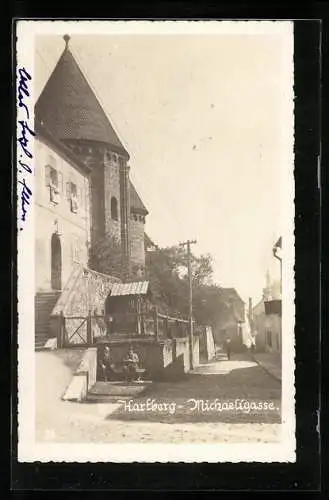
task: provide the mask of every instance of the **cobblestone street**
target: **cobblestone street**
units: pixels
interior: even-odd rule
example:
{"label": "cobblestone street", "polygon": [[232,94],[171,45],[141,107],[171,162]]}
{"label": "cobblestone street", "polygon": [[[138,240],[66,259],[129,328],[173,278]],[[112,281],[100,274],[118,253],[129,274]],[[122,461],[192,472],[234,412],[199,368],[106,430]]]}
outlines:
{"label": "cobblestone street", "polygon": [[[200,366],[177,382],[152,384],[143,396],[122,402],[98,403],[80,403],[65,402],[60,399],[60,393],[70,376],[68,370],[56,356],[50,353],[37,353],[37,374],[36,437],[38,441],[67,442],[73,443],[80,442],[154,442],[173,443],[256,442],[275,442],[279,441],[280,418],[281,384],[261,367],[245,355],[233,355],[231,360],[217,360]],[[51,364],[52,365],[46,385],[41,375]],[[62,380],[58,377],[57,373],[61,373]]]}

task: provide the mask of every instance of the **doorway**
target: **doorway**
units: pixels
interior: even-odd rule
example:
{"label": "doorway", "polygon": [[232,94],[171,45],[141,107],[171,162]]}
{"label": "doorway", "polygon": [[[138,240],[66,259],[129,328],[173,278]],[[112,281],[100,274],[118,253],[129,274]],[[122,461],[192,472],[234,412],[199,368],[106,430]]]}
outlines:
{"label": "doorway", "polygon": [[62,264],[61,245],[60,238],[58,234],[53,234],[51,240],[51,286],[53,290],[61,290],[62,286]]}

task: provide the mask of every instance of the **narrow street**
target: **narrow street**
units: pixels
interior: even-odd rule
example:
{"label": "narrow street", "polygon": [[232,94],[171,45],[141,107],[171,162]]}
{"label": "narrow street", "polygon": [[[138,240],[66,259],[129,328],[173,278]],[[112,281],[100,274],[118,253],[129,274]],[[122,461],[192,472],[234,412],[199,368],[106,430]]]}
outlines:
{"label": "narrow street", "polygon": [[[38,441],[67,442],[142,442],[185,443],[242,442],[277,442],[279,438],[280,420],[281,384],[245,354],[235,354],[230,361],[222,358],[199,366],[178,382],[155,383],[140,397],[119,402],[91,403],[82,403],[64,402],[58,397],[59,389],[52,391],[51,384],[57,384],[55,364],[61,362],[51,353],[39,353],[37,365],[37,400],[39,404],[37,411],[37,424],[36,437]],[[48,382],[46,387],[41,382],[41,372],[48,366],[50,359],[53,365],[54,380]],[[47,393],[47,398],[39,394],[39,390]],[[42,354],[47,354],[48,359],[42,360]],[[265,401],[268,407],[263,409]]]}
{"label": "narrow street", "polygon": [[[229,361],[224,358],[201,365],[188,374],[181,381],[154,384],[147,391],[145,395],[124,404],[109,416],[110,420],[115,419],[140,421],[173,423],[184,422],[216,422],[239,423],[280,423],[280,402],[281,387],[279,382],[274,379],[245,354],[235,354]],[[271,409],[263,410],[249,408],[261,402],[272,403]]]}

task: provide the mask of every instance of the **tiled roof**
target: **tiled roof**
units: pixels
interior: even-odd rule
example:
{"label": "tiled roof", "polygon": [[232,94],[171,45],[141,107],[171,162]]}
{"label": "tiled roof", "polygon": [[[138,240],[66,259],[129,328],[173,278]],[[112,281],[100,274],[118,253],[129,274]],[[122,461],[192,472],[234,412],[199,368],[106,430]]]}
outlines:
{"label": "tiled roof", "polygon": [[131,211],[138,212],[146,215],[149,213],[142,201],[135,188],[131,181],[130,182],[130,205]]}
{"label": "tiled roof", "polygon": [[49,130],[60,140],[79,139],[102,142],[112,146],[118,152],[129,158],[129,155],[122,144],[94,93],[69,49],[66,48],[63,53],[42,92],[35,106],[35,114],[37,119],[42,120]]}
{"label": "tiled roof", "polygon": [[235,288],[225,288],[221,287],[220,289],[223,295],[229,300],[238,300],[244,303],[244,302],[237,292]]}
{"label": "tiled roof", "polygon": [[136,295],[143,295],[147,294],[149,287],[149,282],[147,281],[139,281],[141,282],[125,283],[115,283],[112,288],[111,291],[111,297],[113,296]]}

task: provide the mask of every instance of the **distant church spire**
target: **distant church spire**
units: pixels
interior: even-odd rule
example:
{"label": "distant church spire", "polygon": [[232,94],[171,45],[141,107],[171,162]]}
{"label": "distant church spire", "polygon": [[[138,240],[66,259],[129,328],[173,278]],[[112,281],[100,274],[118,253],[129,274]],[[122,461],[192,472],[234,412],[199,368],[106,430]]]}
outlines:
{"label": "distant church spire", "polygon": [[267,269],[266,274],[266,288],[268,288],[269,290],[271,283],[271,278],[269,269]]}
{"label": "distant church spire", "polygon": [[269,269],[267,269],[265,277],[266,283],[265,288],[263,288],[263,299],[267,301],[268,300],[270,300],[271,290],[271,279]]}
{"label": "distant church spire", "polygon": [[65,49],[68,50],[68,45],[70,40],[70,36],[67,34],[66,33],[63,37],[64,40],[66,45],[65,44]]}

